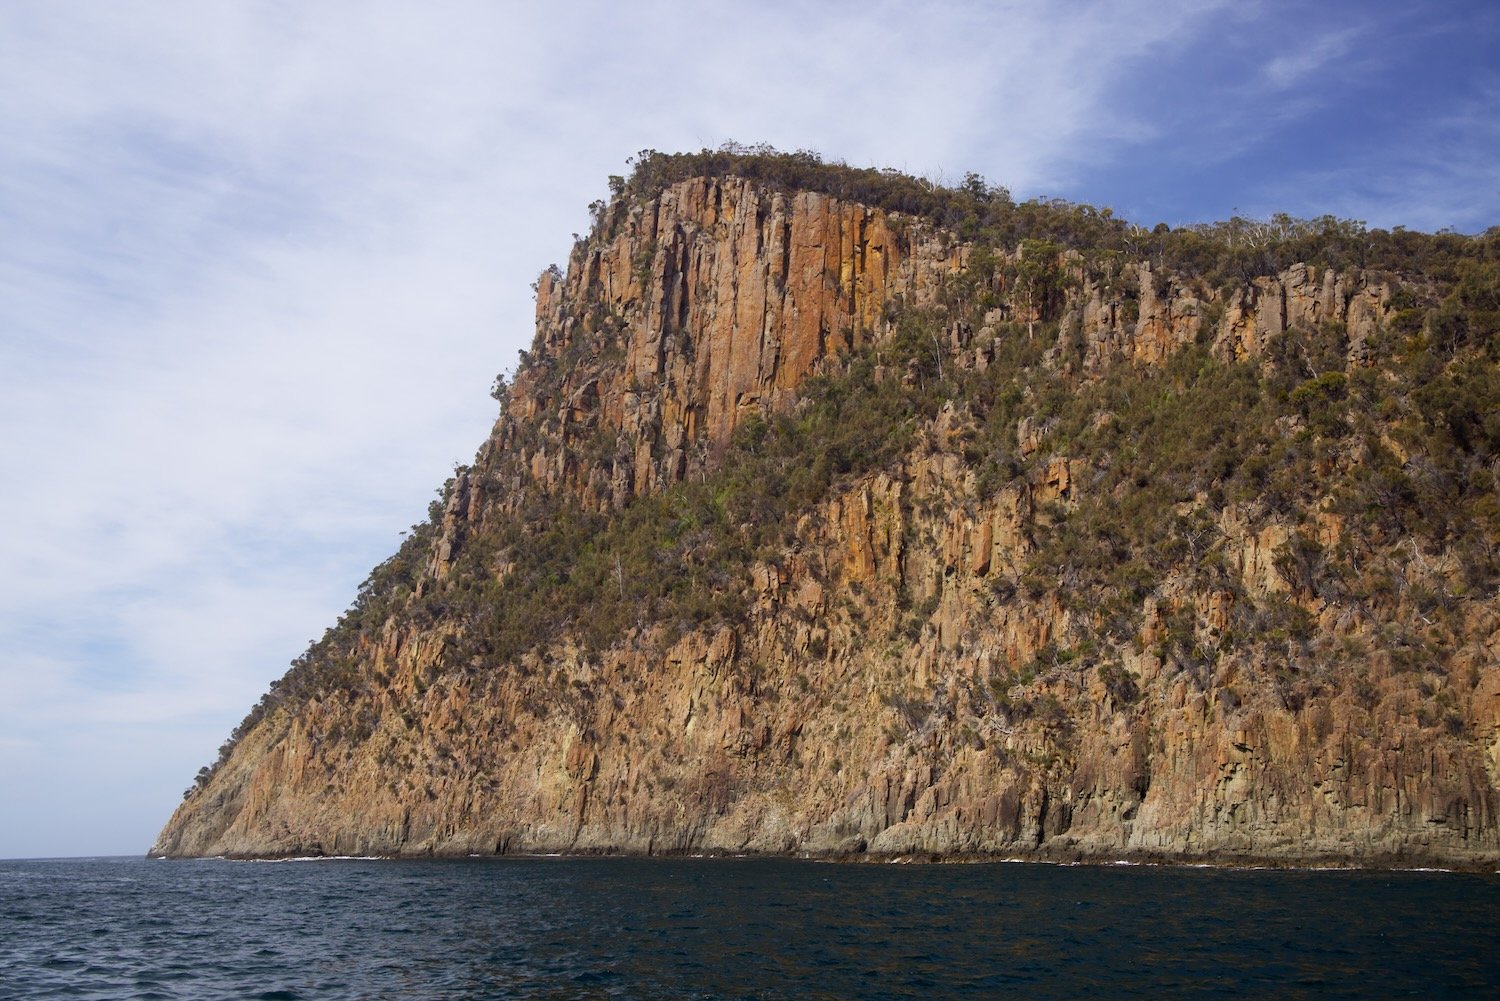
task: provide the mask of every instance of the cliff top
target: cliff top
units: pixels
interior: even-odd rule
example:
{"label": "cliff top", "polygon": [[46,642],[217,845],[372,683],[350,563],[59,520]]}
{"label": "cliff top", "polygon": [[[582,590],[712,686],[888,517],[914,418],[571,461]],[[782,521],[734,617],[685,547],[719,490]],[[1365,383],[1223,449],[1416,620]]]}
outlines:
{"label": "cliff top", "polygon": [[[608,179],[614,200],[644,204],[675,183],[688,179],[738,176],[784,192],[810,191],[889,212],[924,218],[968,243],[1012,249],[1032,240],[1091,255],[1113,255],[1150,262],[1186,277],[1202,278],[1213,286],[1279,272],[1296,263],[1407,274],[1451,272],[1457,260],[1477,255],[1493,260],[1500,255],[1500,225],[1472,237],[1448,231],[1430,234],[1404,229],[1368,229],[1362,221],[1327,215],[1302,220],[1280,212],[1263,221],[1244,217],[1172,227],[1162,222],[1149,227],[1116,216],[1111,208],[1041,196],[1017,203],[1009,190],[972,171],[954,188],[887,168],[864,168],[824,160],[813,151],[782,152],[764,144],[749,146],[730,143],[718,148],[671,154],[647,148],[628,160],[632,173]],[[608,203],[593,203],[596,220],[603,220]]]}

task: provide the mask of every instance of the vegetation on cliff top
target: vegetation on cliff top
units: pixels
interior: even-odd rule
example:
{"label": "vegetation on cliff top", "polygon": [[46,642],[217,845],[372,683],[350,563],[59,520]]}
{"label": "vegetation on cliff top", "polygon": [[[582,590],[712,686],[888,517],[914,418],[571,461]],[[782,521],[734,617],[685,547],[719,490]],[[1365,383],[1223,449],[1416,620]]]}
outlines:
{"label": "vegetation on cliff top", "polygon": [[[1175,227],[1160,223],[1148,228],[1116,216],[1111,209],[1053,198],[1035,198],[1016,203],[1009,190],[970,172],[959,186],[948,187],[888,169],[862,168],[827,162],[809,151],[781,152],[768,147],[731,144],[716,149],[674,154],[645,149],[631,159],[631,175],[611,178],[611,195],[645,203],[671,184],[692,177],[740,176],[786,192],[811,191],[893,212],[922,217],[966,241],[987,247],[1013,248],[1028,240],[1047,241],[1096,259],[1145,261],[1185,278],[1203,278],[1212,286],[1273,274],[1297,262],[1338,269],[1355,268],[1418,276],[1444,284],[1464,283],[1477,298],[1466,305],[1490,314],[1489,323],[1495,324],[1494,274],[1499,226],[1478,239],[1450,232],[1429,234],[1403,229],[1368,229],[1363,222],[1326,215],[1308,220],[1277,213],[1267,221],[1243,218]],[[607,203],[595,202],[597,212]]]}
{"label": "vegetation on cliff top", "polygon": [[[812,190],[929,220],[975,246],[968,272],[951,280],[938,309],[893,312],[892,333],[804,384],[796,409],[747,422],[723,454],[693,477],[611,513],[593,511],[520,475],[519,455],[500,455],[470,472],[497,490],[520,489],[509,524],[461,545],[445,581],[422,580],[441,530],[443,501],[368,578],[348,613],[292,665],[236,730],[220,756],[274,709],[370,685],[369,654],[392,615],[453,625],[449,661],[458,672],[514,671],[524,655],[564,638],[601,650],[656,623],[676,628],[741,621],[749,613],[750,565],[781,559],[796,523],[841,485],[878,468],[898,472],[943,411],[980,497],[1039,476],[1048,460],[1063,455],[1087,488],[1042,510],[1027,567],[996,582],[996,601],[1022,591],[1090,611],[1082,635],[1040,657],[1031,674],[1133,641],[1141,632],[1144,602],[1170,577],[1236,593],[1239,588],[1223,566],[1213,513],[1236,507],[1252,520],[1276,517],[1296,527],[1280,558],[1295,591],[1282,599],[1234,602],[1234,620],[1208,650],[1201,630],[1168,617],[1161,651],[1201,685],[1211,685],[1215,661],[1241,646],[1257,643],[1288,706],[1334,683],[1329,664],[1354,662],[1369,651],[1335,650],[1313,632],[1306,609],[1316,598],[1359,608],[1385,631],[1382,654],[1414,669],[1437,662],[1458,632],[1465,598],[1492,593],[1500,579],[1500,508],[1495,481],[1500,445],[1500,228],[1479,237],[1375,230],[1337,219],[1248,221],[1146,230],[1088,205],[1036,200],[1021,203],[974,175],[950,189],[896,173],[824,163],[812,154],[734,147],[691,154],[641,153],[629,178],[611,179],[616,198],[646,201],[684,177],[738,175],[787,191]],[[1380,270],[1396,283],[1390,321],[1359,366],[1346,365],[1348,331],[1339,323],[1281,333],[1258,361],[1226,361],[1207,350],[1212,325],[1159,369],[1118,365],[1084,376],[1068,289],[1082,281],[1114,287],[1127,305],[1140,302],[1136,275],[1201,287],[1205,301],[1298,261],[1320,268]],[[619,330],[594,321],[542,375],[544,384],[564,385],[572,368],[610,358]],[[1451,560],[1459,569],[1439,586],[1410,582],[1398,554],[1401,547]],[[948,334],[958,327],[983,333],[986,366],[957,365]],[[599,462],[621,444],[605,433],[573,449],[582,463]],[[1318,519],[1332,515],[1348,526],[1335,545],[1319,542]],[[1134,684],[1103,654],[1094,658],[1126,699]],[[1028,452],[1017,443],[1023,420],[1046,444]],[[916,595],[907,595],[910,629],[923,626]],[[1426,623],[1403,625],[1402,609]]]}

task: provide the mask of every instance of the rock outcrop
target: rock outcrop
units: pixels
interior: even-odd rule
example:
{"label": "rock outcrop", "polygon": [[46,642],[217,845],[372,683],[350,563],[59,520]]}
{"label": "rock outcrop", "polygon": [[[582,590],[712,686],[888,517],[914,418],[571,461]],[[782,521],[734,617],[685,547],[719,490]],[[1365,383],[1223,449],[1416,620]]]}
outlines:
{"label": "rock outcrop", "polygon": [[[614,202],[593,238],[576,246],[565,278],[548,271],[537,283],[538,355],[545,360],[566,356],[579,336],[603,326],[613,328],[610,365],[585,367],[553,392],[537,388],[549,377],[545,364],[521,371],[512,390],[510,416],[522,422],[557,421],[564,433],[530,455],[532,475],[551,486],[565,483],[592,505],[622,507],[628,500],[679,481],[721,447],[745,415],[785,407],[822,361],[864,346],[887,331],[889,309],[902,305],[927,306],[936,301],[946,277],[962,269],[967,249],[908,219],[895,224],[886,214],[813,192],[771,193],[740,178],[697,178],[674,185],[648,205]],[[600,427],[622,432],[626,450],[591,468],[566,467],[565,448]]]}
{"label": "rock outcrop", "polygon": [[[609,518],[716,473],[746,423],[794,413],[810,377],[838,378],[848,357],[870,348],[879,385],[928,378],[881,356],[905,315],[928,316],[940,367],[982,373],[1027,328],[1003,265],[975,295],[988,296],[971,324],[953,297],[974,250],[925,220],[732,177],[681,180],[646,202],[617,198],[560,273],[539,279],[536,344],[516,375],[494,434],[451,485],[410,587],[390,591],[377,625],[333,637],[349,670],[334,683],[268,699],[162,831],[153,854],[200,855],[736,852],[1477,865],[1500,860],[1500,601],[1472,593],[1429,628],[1410,594],[1452,588],[1463,572],[1443,550],[1359,536],[1358,574],[1403,574],[1392,594],[1319,591],[1294,559],[1310,530],[1321,554],[1356,538],[1331,509],[1270,510],[1252,498],[1181,497],[1177,569],[1145,580],[1115,612],[1069,599],[1069,567],[1040,565],[1054,530],[1098,494],[1109,460],[1070,453],[1053,416],[1029,413],[1007,430],[1011,473],[987,480],[974,444],[987,429],[961,399],[936,407],[896,460],[837,477],[812,506],[790,513],[778,550],[750,553],[729,570],[743,613],[663,622],[648,610],[602,645],[586,643],[564,625],[541,644],[489,660],[458,594],[530,586],[518,578],[515,528],[540,497]],[[1359,273],[1294,267],[1223,293],[1141,262],[1129,263],[1110,287],[1084,274],[1071,288],[1044,364],[1080,386],[1125,368],[1152,370],[1191,348],[1226,364],[1272,364],[1266,349],[1289,332],[1336,325],[1350,372],[1388,319],[1389,285]],[[1422,663],[1411,663],[1406,627],[1424,632]],[[1090,428],[1103,435],[1114,416],[1101,411]]]}

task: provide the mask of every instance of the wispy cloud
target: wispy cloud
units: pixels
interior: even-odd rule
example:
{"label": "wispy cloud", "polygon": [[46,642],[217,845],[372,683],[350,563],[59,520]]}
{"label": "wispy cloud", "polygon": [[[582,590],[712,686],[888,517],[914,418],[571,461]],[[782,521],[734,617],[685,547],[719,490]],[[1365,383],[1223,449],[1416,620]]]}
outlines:
{"label": "wispy cloud", "polygon": [[1458,101],[1430,118],[1411,122],[1399,145],[1376,155],[1337,164],[1309,164],[1282,178],[1269,179],[1248,205],[1249,211],[1262,215],[1279,209],[1302,215],[1328,213],[1386,228],[1397,226],[1429,231],[1450,227],[1465,232],[1478,232],[1500,223],[1500,170],[1495,157],[1500,150],[1500,83],[1500,79],[1475,95]]}
{"label": "wispy cloud", "polygon": [[1350,52],[1363,32],[1358,26],[1341,29],[1336,29],[1305,39],[1294,37],[1286,42],[1286,50],[1276,55],[1264,66],[1263,77],[1273,88],[1286,89],[1315,78],[1343,60]]}
{"label": "wispy cloud", "polygon": [[[0,855],[143,849],[177,793],[285,664],[338,615],[369,568],[389,553],[457,462],[470,457],[494,418],[487,386],[532,338],[529,283],[546,263],[562,260],[605,181],[633,152],[754,140],[954,180],[974,169],[1022,194],[1065,193],[1117,169],[1185,156],[1245,129],[1267,141],[1247,97],[1206,128],[1211,100],[1240,86],[1299,99],[1332,73],[1346,79],[1366,40],[1352,28],[1294,35],[1257,63],[1234,40],[1276,36],[1275,8],[1189,0],[1041,6],[1018,2],[686,4],[323,2],[68,4],[19,0],[0,9],[0,228],[0,469],[0,566],[0,803],[28,822],[0,829]],[[1429,141],[1452,146],[1447,182],[1475,185],[1495,139],[1483,129],[1484,101],[1472,101],[1435,124]],[[1303,182],[1389,194],[1411,173],[1329,160]],[[1209,50],[1245,56],[1242,79],[1216,77]]]}

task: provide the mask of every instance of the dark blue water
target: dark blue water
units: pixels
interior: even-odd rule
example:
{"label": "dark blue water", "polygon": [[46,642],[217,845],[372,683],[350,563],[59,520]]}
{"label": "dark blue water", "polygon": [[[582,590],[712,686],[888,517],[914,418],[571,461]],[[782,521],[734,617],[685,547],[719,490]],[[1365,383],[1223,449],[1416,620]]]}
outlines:
{"label": "dark blue water", "polygon": [[1143,997],[1474,998],[1500,994],[1500,877],[1435,873],[1298,872],[1023,865],[875,866],[760,860],[513,859],[436,861],[194,862],[97,859],[0,862],[0,998],[198,999],[661,998],[870,999]]}

